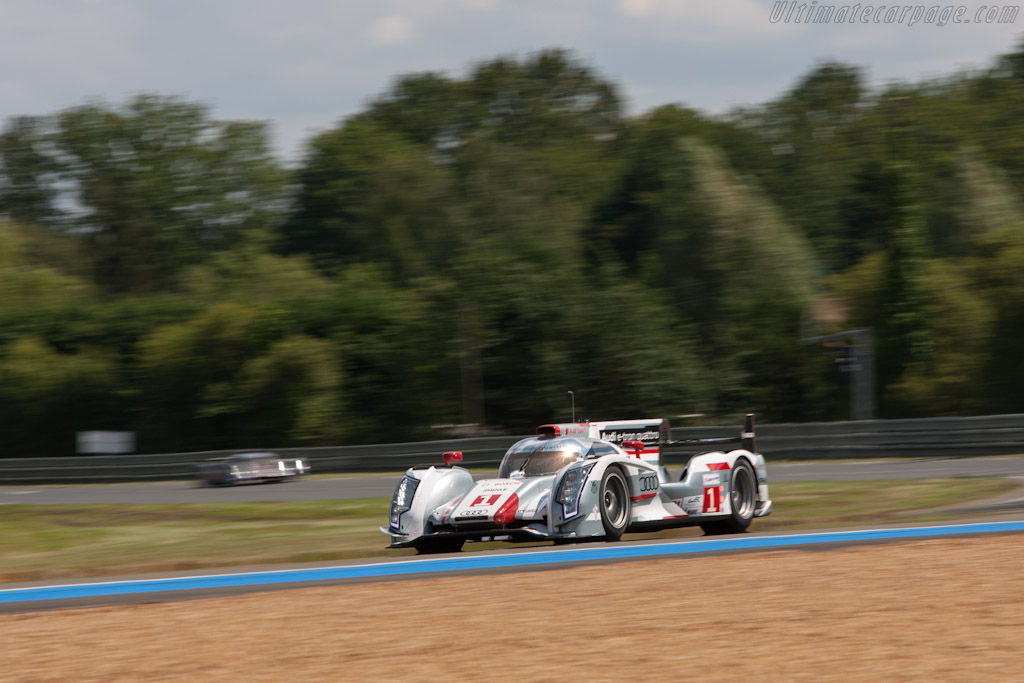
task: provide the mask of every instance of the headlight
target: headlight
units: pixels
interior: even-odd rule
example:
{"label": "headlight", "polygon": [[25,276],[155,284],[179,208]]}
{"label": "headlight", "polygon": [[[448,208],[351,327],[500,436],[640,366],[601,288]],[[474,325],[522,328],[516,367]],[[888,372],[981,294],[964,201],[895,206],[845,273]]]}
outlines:
{"label": "headlight", "polygon": [[556,502],[562,505],[564,519],[569,519],[579,513],[579,500],[583,485],[594,464],[592,463],[587,465],[571,469],[566,472],[561,481],[556,497]]}
{"label": "headlight", "polygon": [[407,476],[403,476],[397,486],[393,495],[390,511],[390,525],[394,528],[399,528],[400,518],[401,514],[409,510],[416,490],[419,484],[419,480],[415,478]]}

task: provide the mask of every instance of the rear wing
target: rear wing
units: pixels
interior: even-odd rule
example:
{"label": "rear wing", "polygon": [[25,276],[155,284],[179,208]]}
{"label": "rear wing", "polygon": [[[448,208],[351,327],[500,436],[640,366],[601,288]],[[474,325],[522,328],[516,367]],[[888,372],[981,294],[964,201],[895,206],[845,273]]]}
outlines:
{"label": "rear wing", "polygon": [[593,422],[550,424],[541,425],[537,429],[537,434],[542,437],[577,436],[585,436],[610,442],[620,446],[625,442],[634,441],[643,442],[643,449],[636,453],[637,457],[653,465],[660,465],[662,448],[676,446],[695,446],[729,444],[734,443],[751,452],[756,452],[754,432],[754,414],[747,414],[743,430],[738,437],[671,440],[671,427],[668,420],[655,418]]}
{"label": "rear wing", "polygon": [[752,453],[756,453],[756,443],[754,423],[754,414],[746,414],[743,432],[737,437],[729,437],[698,439],[688,439],[669,441],[663,444],[667,446],[717,445],[730,444],[740,444],[742,448]]}

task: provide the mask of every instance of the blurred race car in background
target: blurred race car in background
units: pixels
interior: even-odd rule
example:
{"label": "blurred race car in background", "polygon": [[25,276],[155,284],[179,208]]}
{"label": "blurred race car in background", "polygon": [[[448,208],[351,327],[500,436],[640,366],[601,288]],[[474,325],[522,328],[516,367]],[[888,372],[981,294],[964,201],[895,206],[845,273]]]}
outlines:
{"label": "blurred race car in background", "polygon": [[221,458],[212,459],[197,465],[196,478],[206,485],[231,485],[241,483],[256,483],[279,482],[310,473],[309,463],[301,459],[286,459],[273,452],[251,452],[235,454]]}
{"label": "blurred race car in background", "polygon": [[[379,529],[390,537],[390,548],[415,547],[420,553],[460,551],[465,541],[525,541],[552,540],[557,543],[595,539],[618,540],[624,532],[654,531],[697,524],[708,534],[745,532],[754,517],[767,516],[771,511],[764,457],[755,450],[753,415],[748,415],[740,437],[671,441],[669,423],[660,419],[647,419],[541,425],[535,436],[518,441],[505,453],[496,478],[475,481],[467,469],[451,464],[463,460],[460,452],[444,453],[444,465],[413,467],[399,480],[393,495],[388,526]],[[708,446],[728,443],[740,444],[738,450],[705,452],[691,458],[678,481],[671,481],[660,460],[663,446]]]}

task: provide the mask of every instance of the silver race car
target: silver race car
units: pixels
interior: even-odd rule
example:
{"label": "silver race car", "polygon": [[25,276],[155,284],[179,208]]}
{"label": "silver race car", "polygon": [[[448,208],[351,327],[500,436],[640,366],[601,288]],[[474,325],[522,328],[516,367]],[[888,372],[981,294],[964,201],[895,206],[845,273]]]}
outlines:
{"label": "silver race car", "polygon": [[250,453],[239,453],[206,461],[197,465],[195,474],[200,483],[212,486],[223,486],[244,483],[256,483],[279,482],[309,474],[311,470],[307,462],[301,459],[284,458],[273,452],[252,452]]}
{"label": "silver race car", "polygon": [[[764,457],[755,450],[753,415],[748,415],[740,437],[671,441],[666,420],[652,419],[541,425],[535,436],[518,441],[505,453],[496,478],[475,481],[465,468],[452,464],[463,460],[460,452],[444,453],[444,465],[414,467],[406,471],[394,490],[388,526],[379,529],[391,538],[390,548],[415,547],[420,553],[460,551],[465,541],[526,541],[549,540],[560,543],[593,539],[618,540],[624,532],[652,531],[698,524],[708,534],[745,532],[754,517],[767,516],[771,511]],[[728,443],[740,444],[738,450],[705,452],[691,458],[678,481],[670,481],[667,470],[661,464],[661,451],[666,446],[715,446]]]}

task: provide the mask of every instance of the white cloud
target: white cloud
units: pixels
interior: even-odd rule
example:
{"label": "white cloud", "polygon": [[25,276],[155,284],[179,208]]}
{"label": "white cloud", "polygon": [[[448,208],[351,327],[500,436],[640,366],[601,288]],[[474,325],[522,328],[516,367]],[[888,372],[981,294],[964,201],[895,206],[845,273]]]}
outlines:
{"label": "white cloud", "polygon": [[385,46],[399,45],[408,42],[413,34],[413,24],[408,18],[398,15],[389,15],[379,19],[371,26],[370,33],[371,42],[376,45]]}
{"label": "white cloud", "polygon": [[618,4],[620,12],[625,15],[631,17],[639,17],[651,14],[654,4],[653,0],[620,0]]}

